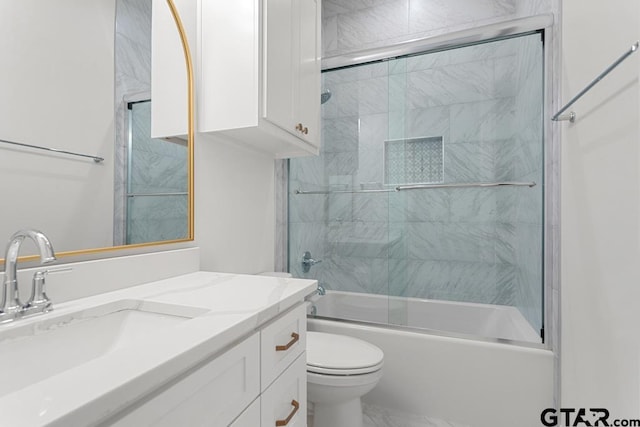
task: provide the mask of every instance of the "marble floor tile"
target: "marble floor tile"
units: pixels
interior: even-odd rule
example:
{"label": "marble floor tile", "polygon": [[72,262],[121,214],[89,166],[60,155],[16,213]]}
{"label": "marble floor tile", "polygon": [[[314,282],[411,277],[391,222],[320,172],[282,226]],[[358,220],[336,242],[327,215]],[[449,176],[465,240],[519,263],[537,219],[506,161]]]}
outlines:
{"label": "marble floor tile", "polygon": [[388,409],[377,406],[367,405],[363,405],[364,418],[363,421],[364,427],[470,427],[470,426],[429,417],[411,414],[400,413],[392,411]]}
{"label": "marble floor tile", "polygon": [[[389,409],[378,406],[370,405],[363,405],[363,427],[472,427],[468,425],[451,422],[439,419],[412,414],[407,414],[393,411]],[[308,427],[313,427],[313,421],[311,411],[308,417]]]}

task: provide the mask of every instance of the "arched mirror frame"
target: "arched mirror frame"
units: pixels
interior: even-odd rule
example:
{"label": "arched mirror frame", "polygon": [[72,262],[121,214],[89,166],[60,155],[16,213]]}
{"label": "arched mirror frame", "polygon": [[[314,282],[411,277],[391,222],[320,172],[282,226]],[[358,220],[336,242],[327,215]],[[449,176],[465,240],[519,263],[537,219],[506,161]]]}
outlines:
{"label": "arched mirror frame", "polygon": [[[178,11],[173,0],[165,0],[170,10],[175,23],[181,42],[184,55],[187,74],[187,169],[188,173],[187,186],[188,191],[187,202],[187,235],[184,239],[167,240],[105,247],[56,252],[56,257],[72,257],[106,253],[114,251],[131,250],[147,247],[189,242],[194,240],[194,127],[194,80],[193,65],[189,45],[184,27]],[[38,255],[29,255],[18,258],[21,261],[29,261],[38,259]],[[0,264],[4,264],[4,258],[0,258]]]}

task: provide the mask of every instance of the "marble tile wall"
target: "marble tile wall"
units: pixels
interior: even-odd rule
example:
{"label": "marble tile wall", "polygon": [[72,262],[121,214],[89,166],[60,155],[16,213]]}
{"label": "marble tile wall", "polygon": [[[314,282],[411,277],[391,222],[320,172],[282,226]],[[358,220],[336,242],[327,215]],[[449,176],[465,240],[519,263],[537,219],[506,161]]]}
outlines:
{"label": "marble tile wall", "polygon": [[151,0],[117,0],[116,7],[115,60],[115,125],[116,131],[115,154],[114,219],[114,245],[126,245],[127,187],[127,101],[150,99],[151,82]]}
{"label": "marble tile wall", "polygon": [[[128,178],[131,193],[156,193],[187,192],[187,150],[186,143],[179,141],[170,141],[150,138],[151,108],[150,101],[133,104],[131,127],[132,136],[131,165],[131,174]],[[127,205],[127,243],[129,244],[186,238],[187,232],[187,195],[165,195],[163,196],[147,196],[128,198]]]}
{"label": "marble tile wall", "polygon": [[552,0],[370,0],[323,0],[322,42],[323,58],[371,48],[379,47],[417,38],[433,36],[514,19],[551,12]]}
{"label": "marble tile wall", "polygon": [[274,176],[275,174],[275,193],[276,199],[275,203],[276,215],[276,229],[275,244],[274,271],[279,272],[288,272],[288,233],[289,235],[287,220],[288,222],[288,199],[289,177],[288,161],[284,159],[275,161]]}
{"label": "marble tile wall", "polygon": [[131,125],[132,129],[131,175],[128,180],[132,193],[140,193],[187,192],[187,151],[186,142],[180,140],[170,141],[150,138],[151,110],[151,102],[141,102],[133,105]]}
{"label": "marble tile wall", "polygon": [[132,244],[168,240],[183,239],[187,234],[187,196],[152,196],[150,197],[138,197],[130,198],[128,202],[129,219],[127,229],[127,243]]}
{"label": "marble tile wall", "polygon": [[[541,241],[542,189],[541,185],[533,189],[525,188],[428,190],[394,193],[307,195],[289,194],[291,270],[297,277],[315,277],[328,289],[518,306],[535,328],[541,324]],[[323,85],[332,91],[332,97],[323,107],[323,148],[320,158],[291,160],[291,189],[384,189],[384,140],[424,137],[442,137],[444,142],[444,182],[474,182],[504,180],[530,180],[541,182],[542,167],[541,110],[542,101],[541,66],[533,67],[532,59],[542,52],[534,50],[540,36],[531,36],[525,49],[520,38],[324,73]],[[298,258],[306,250],[324,261],[303,274]]]}

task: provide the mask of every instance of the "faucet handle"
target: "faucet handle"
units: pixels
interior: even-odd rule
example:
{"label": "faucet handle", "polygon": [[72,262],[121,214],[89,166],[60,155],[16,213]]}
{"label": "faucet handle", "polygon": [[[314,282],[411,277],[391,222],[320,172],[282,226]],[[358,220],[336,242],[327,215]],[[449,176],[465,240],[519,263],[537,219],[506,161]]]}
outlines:
{"label": "faucet handle", "polygon": [[30,298],[23,308],[24,315],[46,312],[53,310],[52,304],[46,293],[46,275],[50,273],[54,273],[71,271],[72,267],[61,267],[63,268],[58,268],[36,271],[34,274],[32,281],[32,293]]}
{"label": "faucet handle", "polygon": [[305,251],[303,255],[301,263],[302,263],[303,272],[308,273],[311,267],[312,266],[321,262],[323,261],[321,260],[317,260],[313,259],[311,254],[309,251]]}

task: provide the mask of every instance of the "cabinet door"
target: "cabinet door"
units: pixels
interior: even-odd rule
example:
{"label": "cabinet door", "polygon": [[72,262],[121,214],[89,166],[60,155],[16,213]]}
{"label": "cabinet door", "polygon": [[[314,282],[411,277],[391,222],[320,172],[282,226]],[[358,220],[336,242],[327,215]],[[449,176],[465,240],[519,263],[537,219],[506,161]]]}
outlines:
{"label": "cabinet door", "polygon": [[259,0],[214,1],[200,0],[198,52],[197,61],[200,76],[198,88],[198,128],[200,132],[210,132],[256,126],[259,115]]}
{"label": "cabinet door", "polygon": [[303,352],[293,363],[261,396],[261,427],[268,427],[276,426],[278,421],[285,422],[287,427],[303,427],[307,426],[307,394],[306,371],[306,352]]}
{"label": "cabinet door", "polygon": [[[152,58],[151,71],[152,75],[151,90],[152,105],[151,134],[153,138],[180,136],[184,137],[187,133],[188,98],[187,71],[183,47],[179,33],[170,10],[165,0],[152,0]],[[183,24],[193,58],[196,41],[196,0],[176,0],[175,5]]]}
{"label": "cabinet door", "polygon": [[228,426],[259,394],[259,378],[260,372],[259,351],[259,335],[255,334],[246,340],[198,368],[186,374],[178,382],[172,383],[105,424],[114,427],[156,427],[195,426],[220,427]]}
{"label": "cabinet door", "polygon": [[294,27],[294,0],[264,0],[263,4],[264,62],[264,93],[263,100],[264,104],[263,117],[270,122],[292,134],[299,136],[295,128],[296,124],[294,118],[294,104],[296,96],[294,92],[295,82],[298,70],[295,48],[298,43]]}
{"label": "cabinet door", "polygon": [[298,38],[299,44],[298,85],[298,96],[296,109],[298,122],[308,131],[303,132],[300,137],[315,146],[319,146],[320,136],[320,96],[321,92],[320,81],[320,49],[319,44],[320,40],[319,21],[320,12],[318,6],[320,0],[299,0],[296,4],[299,9],[297,14],[299,18],[299,34]]}
{"label": "cabinet door", "polygon": [[301,304],[296,308],[280,317],[261,331],[261,390],[265,390],[306,348],[306,304]]}
{"label": "cabinet door", "polygon": [[315,146],[319,145],[320,72],[319,45],[320,38],[319,27],[319,18],[320,14],[317,0],[264,0],[263,8],[264,18],[265,55],[264,60],[264,106],[263,117],[267,120],[297,137],[310,143]]}

